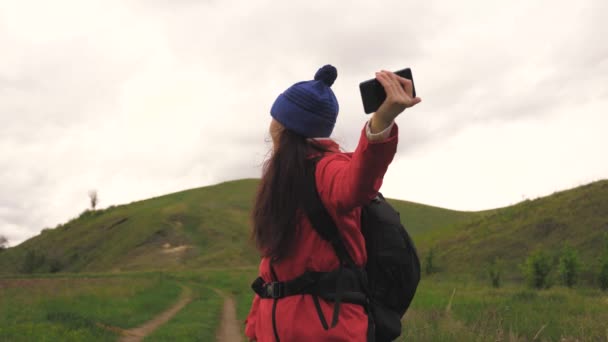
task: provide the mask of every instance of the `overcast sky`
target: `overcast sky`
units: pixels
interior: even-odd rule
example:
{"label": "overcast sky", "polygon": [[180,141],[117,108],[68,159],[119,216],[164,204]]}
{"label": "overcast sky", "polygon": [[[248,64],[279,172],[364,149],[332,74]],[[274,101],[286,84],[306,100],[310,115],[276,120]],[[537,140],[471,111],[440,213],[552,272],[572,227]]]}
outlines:
{"label": "overcast sky", "polygon": [[399,116],[400,136],[398,152],[386,176],[382,191],[390,197],[461,210],[478,210],[505,206],[608,177],[608,43],[607,1],[331,1],[206,1],[184,0],[24,1],[0,0],[0,234],[9,237],[11,246],[78,215],[88,206],[88,190],[98,189],[101,208],[234,179],[260,177],[261,165],[271,145],[268,134],[269,109],[276,96],[294,82],[311,79],[320,66],[330,63],[338,68],[338,78],[333,87],[341,105],[334,137],[346,151],[354,149],[365,120],[357,83],[373,77],[375,70],[411,67],[421,104]]}

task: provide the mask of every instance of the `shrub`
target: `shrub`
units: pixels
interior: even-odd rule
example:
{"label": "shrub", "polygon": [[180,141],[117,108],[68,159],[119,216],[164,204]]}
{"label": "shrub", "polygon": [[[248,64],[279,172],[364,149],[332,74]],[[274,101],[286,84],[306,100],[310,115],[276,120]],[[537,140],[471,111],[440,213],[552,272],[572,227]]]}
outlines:
{"label": "shrub", "polygon": [[604,236],[605,244],[603,254],[600,260],[600,264],[599,277],[598,277],[600,288],[605,291],[608,290],[608,234],[607,232]]}
{"label": "shrub", "polygon": [[558,269],[560,277],[562,284],[569,287],[573,287],[577,283],[581,265],[578,254],[574,249],[569,246],[565,246],[563,250],[559,259],[559,265]]}
{"label": "shrub", "polygon": [[537,289],[550,288],[549,275],[552,267],[551,260],[547,254],[542,251],[538,251],[531,254],[526,260],[523,267],[524,274],[530,286],[531,286]]}
{"label": "shrub", "polygon": [[21,267],[21,273],[32,273],[42,267],[45,263],[46,259],[44,255],[38,254],[32,250],[27,250],[23,263]]}
{"label": "shrub", "polygon": [[428,252],[425,258],[425,273],[427,274],[431,274],[436,272],[437,270],[435,263],[434,248],[431,248]]}
{"label": "shrub", "polygon": [[608,288],[608,256],[604,256],[602,259],[600,267],[599,280],[599,284],[601,289],[607,292]]}
{"label": "shrub", "polygon": [[497,288],[499,288],[501,284],[502,267],[503,263],[502,264],[502,259],[498,258],[493,258],[490,262],[487,267],[487,271],[490,278],[491,283],[492,287]]}
{"label": "shrub", "polygon": [[63,269],[63,264],[57,259],[52,259],[49,264],[49,272],[54,273],[61,271],[62,267]]}

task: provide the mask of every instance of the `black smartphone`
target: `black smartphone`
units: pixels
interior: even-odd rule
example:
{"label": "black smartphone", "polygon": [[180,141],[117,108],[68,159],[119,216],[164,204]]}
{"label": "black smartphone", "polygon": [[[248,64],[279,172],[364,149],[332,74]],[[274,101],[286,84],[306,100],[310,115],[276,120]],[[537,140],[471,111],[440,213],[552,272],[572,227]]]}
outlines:
{"label": "black smartphone", "polygon": [[[376,78],[361,82],[359,86],[363,103],[365,113],[370,114],[376,111],[384,101],[386,97],[386,94],[383,87]],[[412,73],[410,68],[406,68],[395,72],[395,74],[410,80],[412,82],[413,92],[413,97],[416,97],[416,93],[413,80]]]}

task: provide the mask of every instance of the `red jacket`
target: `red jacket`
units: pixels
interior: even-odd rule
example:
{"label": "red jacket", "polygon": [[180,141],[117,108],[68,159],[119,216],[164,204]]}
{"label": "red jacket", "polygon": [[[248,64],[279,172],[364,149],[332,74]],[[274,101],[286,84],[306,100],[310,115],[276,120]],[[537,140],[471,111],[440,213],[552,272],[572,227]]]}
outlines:
{"label": "red jacket", "polygon": [[[342,238],[354,261],[358,266],[363,266],[367,259],[365,244],[360,225],[361,207],[372,200],[377,194],[381,186],[384,175],[395,154],[398,140],[398,128],[395,123],[388,139],[377,142],[369,141],[363,128],[357,148],[354,153],[343,153],[338,150],[338,145],[331,140],[321,140],[326,146],[331,148],[334,153],[328,153],[318,162],[315,175],[317,188],[321,200],[340,231]],[[282,298],[278,300],[276,311],[276,323],[278,335],[282,342],[313,341],[366,341],[368,319],[361,305],[342,303],[338,325],[325,331],[321,323],[310,295],[296,295]],[[278,281],[286,281],[297,277],[306,271],[327,272],[339,267],[339,261],[330,243],[323,240],[312,227],[308,219],[304,216],[298,227],[301,239],[295,244],[295,249],[291,256],[278,262],[272,262]],[[273,299],[263,299],[255,295],[247,320],[245,332],[248,338],[262,342],[275,342],[272,323]],[[267,283],[272,280],[268,258],[262,258],[259,268],[259,274]],[[331,319],[334,307],[332,303],[321,300],[321,306],[327,320]]]}

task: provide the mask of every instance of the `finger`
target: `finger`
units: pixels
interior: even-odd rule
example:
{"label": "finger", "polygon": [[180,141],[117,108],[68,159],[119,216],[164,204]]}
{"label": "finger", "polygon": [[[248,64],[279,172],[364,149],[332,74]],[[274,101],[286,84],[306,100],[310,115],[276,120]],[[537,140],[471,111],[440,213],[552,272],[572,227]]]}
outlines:
{"label": "finger", "polygon": [[397,91],[399,93],[400,93],[399,89],[400,91],[401,86],[398,79],[398,75],[392,72],[387,72],[387,73],[391,79],[393,85]]}
{"label": "finger", "polygon": [[389,86],[385,88],[386,93],[388,98],[389,96],[393,98],[399,96],[400,90],[400,86],[398,82],[395,78],[395,75],[390,72],[386,71],[383,71],[382,74],[386,77],[387,81],[387,86]]}
{"label": "finger", "polygon": [[404,89],[406,93],[409,97],[413,97],[413,85],[412,81],[408,79],[403,77],[397,76],[399,82]]}
{"label": "finger", "polygon": [[417,97],[415,97],[411,102],[409,106],[410,107],[412,107],[416,105],[422,101],[421,98]]}
{"label": "finger", "polygon": [[411,101],[412,97],[413,97],[411,91],[409,94],[406,87],[402,80],[403,78],[400,76],[394,73],[392,73],[393,79],[396,85],[396,89],[398,96],[406,101]]}
{"label": "finger", "polygon": [[379,72],[377,73],[376,74],[376,78],[380,83],[383,87],[386,93],[392,92],[391,87],[391,82],[389,77],[383,72]]}

